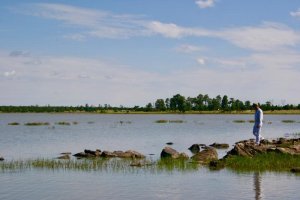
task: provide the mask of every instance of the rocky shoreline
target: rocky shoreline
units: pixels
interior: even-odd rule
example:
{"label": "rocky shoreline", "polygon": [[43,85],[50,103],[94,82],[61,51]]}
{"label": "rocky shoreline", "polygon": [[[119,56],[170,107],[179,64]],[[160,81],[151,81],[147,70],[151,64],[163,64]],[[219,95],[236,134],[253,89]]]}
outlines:
{"label": "rocky shoreline", "polygon": [[[219,159],[218,156],[217,149],[225,149],[229,148],[229,144],[218,143],[214,143],[210,145],[200,144],[194,144],[188,148],[193,154],[190,158],[186,153],[181,153],[172,148],[169,145],[162,149],[160,156],[161,159],[182,159],[208,166],[213,169],[221,169],[226,167],[226,161],[232,157],[235,156],[254,158],[259,155],[271,153],[283,154],[295,156],[299,156],[300,160],[300,138],[286,139],[288,138],[280,138],[273,140],[262,140],[260,145],[256,145],[254,139],[245,140],[237,142],[232,149],[228,151],[224,157]],[[121,151],[101,151],[100,149],[92,150],[85,149],[84,151],[72,155],[78,159],[90,158],[88,159],[99,158],[124,158],[136,160],[143,159],[147,157],[139,152],[133,150]],[[55,159],[71,159],[72,152],[65,152]],[[300,171],[300,166],[296,166],[290,170],[299,174]],[[136,165],[130,165],[133,166],[142,166],[141,161]],[[0,161],[4,161],[4,157],[0,156]]]}

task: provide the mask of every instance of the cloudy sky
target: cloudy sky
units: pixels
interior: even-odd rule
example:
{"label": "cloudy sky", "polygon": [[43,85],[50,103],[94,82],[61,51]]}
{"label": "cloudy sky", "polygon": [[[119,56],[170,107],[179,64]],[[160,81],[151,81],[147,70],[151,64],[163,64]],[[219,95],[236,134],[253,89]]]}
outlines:
{"label": "cloudy sky", "polygon": [[265,102],[270,101],[276,104],[288,103],[295,104],[300,103],[300,0],[254,0],[250,1],[232,0],[103,0],[58,0],[46,1],[2,0],[0,6],[0,105],[58,105],[105,104],[131,106],[137,105],[142,106],[159,98],[167,98],[179,93],[185,96],[195,97],[199,94],[207,94],[211,97],[227,95],[242,100]]}

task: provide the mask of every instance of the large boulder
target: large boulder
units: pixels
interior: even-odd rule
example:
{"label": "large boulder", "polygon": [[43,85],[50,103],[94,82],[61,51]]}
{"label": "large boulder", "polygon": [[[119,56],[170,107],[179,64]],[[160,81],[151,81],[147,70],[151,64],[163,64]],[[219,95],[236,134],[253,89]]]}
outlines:
{"label": "large boulder", "polygon": [[162,150],[161,154],[161,158],[171,158],[176,159],[180,158],[184,159],[188,159],[190,157],[185,153],[180,153],[174,149],[170,147],[166,147]]}
{"label": "large boulder", "polygon": [[170,147],[166,147],[162,150],[161,154],[161,158],[172,158],[176,159],[180,157],[180,153],[178,152],[174,149]]}
{"label": "large boulder", "polygon": [[254,140],[247,140],[241,141],[236,143],[233,149],[229,151],[225,157],[225,158],[229,156],[234,155],[249,157],[252,157],[258,154],[272,152],[288,154],[295,155],[300,155],[300,139],[290,139],[280,138],[277,140],[270,141],[266,140],[263,140],[260,144],[260,145],[255,144]]}
{"label": "large boulder", "polygon": [[218,154],[215,148],[209,147],[207,147],[207,148],[203,150],[200,152],[199,152],[193,156],[192,157],[193,160],[198,162],[202,164],[207,164],[211,161],[219,159],[218,158]]}

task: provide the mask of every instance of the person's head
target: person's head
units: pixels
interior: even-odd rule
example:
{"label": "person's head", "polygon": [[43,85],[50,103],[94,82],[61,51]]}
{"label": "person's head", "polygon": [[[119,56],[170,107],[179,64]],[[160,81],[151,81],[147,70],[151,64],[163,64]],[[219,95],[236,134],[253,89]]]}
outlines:
{"label": "person's head", "polygon": [[256,110],[259,108],[260,104],[258,103],[253,103],[252,107]]}

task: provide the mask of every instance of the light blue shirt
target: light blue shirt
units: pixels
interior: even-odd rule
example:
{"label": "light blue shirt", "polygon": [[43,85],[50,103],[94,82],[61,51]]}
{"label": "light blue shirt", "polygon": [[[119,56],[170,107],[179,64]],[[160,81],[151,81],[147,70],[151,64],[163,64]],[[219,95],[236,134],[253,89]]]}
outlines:
{"label": "light blue shirt", "polygon": [[259,108],[258,108],[255,113],[255,126],[260,126],[260,128],[263,124],[263,111]]}

